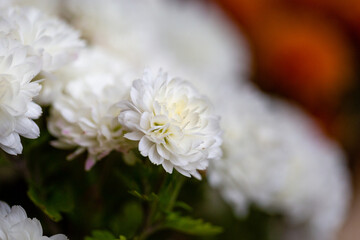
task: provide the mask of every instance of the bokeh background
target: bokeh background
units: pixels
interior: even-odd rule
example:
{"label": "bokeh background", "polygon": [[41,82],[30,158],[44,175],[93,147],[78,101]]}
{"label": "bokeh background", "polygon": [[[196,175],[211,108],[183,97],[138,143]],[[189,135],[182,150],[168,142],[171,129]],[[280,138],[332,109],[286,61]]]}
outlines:
{"label": "bokeh background", "polygon": [[340,240],[355,239],[360,235],[358,226],[360,222],[360,101],[360,1],[353,0],[216,0],[217,4],[224,9],[228,16],[244,34],[248,41],[252,53],[251,80],[264,91],[298,103],[320,124],[329,137],[338,141],[345,150],[348,157],[348,165],[352,174],[354,193],[351,210],[347,221],[339,237]]}

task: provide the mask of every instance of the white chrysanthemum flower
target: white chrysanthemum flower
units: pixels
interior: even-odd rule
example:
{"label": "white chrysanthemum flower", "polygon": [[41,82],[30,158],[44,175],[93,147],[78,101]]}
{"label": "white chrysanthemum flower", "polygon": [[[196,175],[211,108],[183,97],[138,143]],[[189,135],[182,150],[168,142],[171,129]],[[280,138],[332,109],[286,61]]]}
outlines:
{"label": "white chrysanthemum flower", "polygon": [[22,152],[22,146],[19,135],[28,138],[37,138],[39,135],[39,127],[31,120],[38,118],[42,112],[40,107],[31,100],[39,93],[41,87],[38,82],[32,82],[32,80],[39,72],[41,68],[41,61],[39,57],[28,55],[29,51],[28,47],[24,47],[17,42],[8,39],[0,38],[0,148],[10,154],[16,155]]}
{"label": "white chrysanthemum flower", "polygon": [[181,174],[189,177],[193,176],[200,179],[201,177],[197,170],[204,170],[207,168],[209,159],[218,160],[221,156],[221,131],[219,127],[219,118],[212,113],[207,99],[201,95],[187,82],[178,78],[169,78],[166,73],[160,71],[157,75],[146,70],[142,79],[135,80],[130,91],[130,100],[122,102],[119,107],[123,110],[119,116],[119,121],[129,132],[125,134],[125,137],[131,140],[139,141],[139,150],[142,155],[149,158],[152,163],[159,165],[161,164],[167,172],[172,173],[174,167]]}
{"label": "white chrysanthemum flower", "polygon": [[[112,62],[113,68],[119,68],[115,71],[107,71],[112,68],[106,64],[110,59],[106,60],[105,55],[95,51],[91,61],[84,62],[80,59],[87,60],[82,57],[69,68],[68,73],[62,72],[63,76],[66,75],[71,79],[64,87],[63,92],[54,100],[50,116],[48,120],[48,127],[51,134],[59,139],[51,143],[56,147],[66,149],[73,148],[77,148],[74,154],[69,157],[70,159],[84,151],[88,151],[88,157],[85,168],[88,170],[99,160],[114,150],[120,151],[127,147],[123,135],[123,130],[117,119],[120,110],[115,105],[120,101],[126,98],[131,84],[130,78],[117,72],[123,67],[121,63]],[[89,52],[83,56],[89,56]]]}
{"label": "white chrysanthemum flower", "polygon": [[0,239],[3,240],[65,240],[69,240],[66,236],[62,234],[58,234],[50,237],[43,236],[43,230],[40,222],[35,218],[31,219],[27,217],[25,210],[20,206],[14,206],[10,209],[9,205],[4,202],[0,201]]}
{"label": "white chrysanthemum flower", "polygon": [[42,57],[43,63],[42,71],[53,71],[77,58],[79,49],[84,46],[84,42],[78,38],[80,34],[65,23],[59,19],[50,17],[38,10],[33,8],[19,7],[9,7],[11,8],[2,9],[0,13],[2,18],[2,23],[0,26],[0,35],[8,37],[19,41],[24,45],[32,47],[36,54]]}
{"label": "white chrysanthemum flower", "polygon": [[127,64],[127,62],[123,61],[112,54],[99,47],[94,47],[90,48],[84,48],[79,53],[79,57],[72,63],[49,74],[45,74],[46,81],[42,82],[42,89],[36,100],[41,104],[48,105],[52,103],[55,99],[63,93],[64,89],[68,83],[77,78],[91,74],[112,73],[110,74],[122,75],[127,74],[127,79],[134,78],[135,74],[133,75],[132,67]]}
{"label": "white chrysanthemum flower", "polygon": [[226,201],[235,209],[236,213],[240,215],[246,212],[248,204],[254,203],[266,209],[285,214],[294,224],[306,224],[308,235],[302,239],[327,240],[332,239],[344,220],[350,197],[349,184],[349,177],[346,170],[344,157],[338,146],[323,136],[314,124],[303,113],[288,105],[268,99],[253,89],[244,87],[245,88],[236,95],[231,91],[223,95],[223,101],[217,108],[221,113],[224,132],[224,142],[223,146],[224,156],[222,161],[211,162],[208,172],[210,183],[219,189]]}

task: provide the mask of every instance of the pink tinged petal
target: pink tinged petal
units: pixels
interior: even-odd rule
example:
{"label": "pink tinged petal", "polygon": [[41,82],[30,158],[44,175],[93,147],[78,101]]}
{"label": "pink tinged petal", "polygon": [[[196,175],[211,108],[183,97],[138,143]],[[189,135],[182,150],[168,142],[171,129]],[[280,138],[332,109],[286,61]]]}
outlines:
{"label": "pink tinged petal", "polygon": [[97,156],[98,161],[99,160],[107,156],[111,151],[112,150],[109,150],[105,151],[101,153],[98,155]]}
{"label": "pink tinged petal", "polygon": [[150,149],[149,154],[149,158],[151,162],[157,165],[159,165],[163,163],[164,162],[164,158],[159,155],[156,149],[156,145],[154,144]]}
{"label": "pink tinged petal", "polygon": [[85,165],[85,170],[87,171],[91,170],[91,168],[95,165],[96,161],[94,157],[93,156],[89,156],[86,160]]}
{"label": "pink tinged petal", "polygon": [[39,137],[40,132],[39,128],[36,124],[36,123],[31,120],[27,118],[19,118],[16,120],[15,131],[20,135],[27,138],[34,139],[38,137]]}
{"label": "pink tinged petal", "polygon": [[50,144],[52,146],[56,148],[63,149],[70,149],[74,147],[75,147],[75,145],[61,141],[53,140],[55,141],[51,141]]}
{"label": "pink tinged petal", "polygon": [[[69,161],[74,159],[79,155],[83,153],[86,149],[84,148],[80,148],[76,149],[76,151],[67,156],[66,159],[67,160]],[[55,147],[57,147],[56,145]],[[60,146],[59,148],[61,148]]]}
{"label": "pink tinged petal", "polygon": [[134,132],[127,133],[123,136],[126,138],[133,141],[137,141],[141,140],[141,139],[144,135],[143,133],[138,131],[134,131]]}
{"label": "pink tinged petal", "polygon": [[164,160],[166,161],[163,161],[162,165],[166,172],[170,173],[170,175],[173,171],[174,166],[170,161]]}
{"label": "pink tinged petal", "polygon": [[150,149],[153,145],[154,147],[154,143],[149,140],[145,135],[144,137],[142,137],[139,143],[139,150],[142,156],[147,157],[149,154]]}

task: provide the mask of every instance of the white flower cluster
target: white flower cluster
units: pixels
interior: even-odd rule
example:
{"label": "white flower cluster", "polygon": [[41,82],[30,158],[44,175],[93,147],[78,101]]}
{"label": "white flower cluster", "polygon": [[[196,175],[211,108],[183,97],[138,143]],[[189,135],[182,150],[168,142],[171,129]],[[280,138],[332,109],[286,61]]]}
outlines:
{"label": "white flower cluster", "polygon": [[115,105],[122,99],[126,98],[131,82],[128,76],[120,70],[125,66],[105,52],[99,49],[87,49],[83,53],[72,65],[54,74],[57,77],[67,79],[67,82],[63,82],[63,86],[58,85],[58,89],[62,89],[53,102],[52,110],[48,122],[49,131],[59,139],[52,142],[53,146],[64,149],[77,148],[74,154],[69,156],[70,159],[87,150],[88,154],[85,168],[88,170],[99,160],[109,154],[112,150],[116,150],[120,151],[126,148],[123,136],[123,129],[117,119],[120,111]]}
{"label": "white flower cluster", "polygon": [[350,198],[349,179],[345,166],[345,159],[339,147],[322,135],[314,124],[304,114],[293,107],[267,98],[254,91],[251,87],[245,87],[237,95],[229,94],[225,95],[220,109],[223,122],[224,136],[224,157],[221,161],[211,162],[208,172],[210,183],[220,190],[224,198],[235,210],[240,215],[245,214],[249,203],[254,203],[266,209],[285,214],[294,224],[306,224],[308,233],[304,239],[327,240],[333,238],[343,222],[345,217]]}
{"label": "white flower cluster", "polygon": [[181,79],[175,78],[169,78],[167,74],[161,71],[157,74],[146,71],[142,79],[134,81],[130,94],[131,99],[120,104],[121,112],[119,116],[119,121],[129,132],[124,136],[131,140],[139,141],[139,150],[142,155],[149,158],[152,163],[159,165],[161,164],[167,172],[172,173],[174,168],[182,174],[189,177],[193,176],[199,179],[202,177],[197,170],[204,170],[207,168],[209,159],[218,160],[221,156],[221,131],[219,125],[219,118],[212,113],[207,99],[202,96],[187,82]]}
{"label": "white flower cluster", "polygon": [[79,49],[84,46],[84,42],[79,39],[79,33],[71,28],[62,21],[56,18],[51,18],[35,8],[17,7],[12,7],[1,10],[0,14],[2,23],[0,30],[0,36],[17,40],[23,45],[31,47],[35,54],[42,57],[42,70],[47,71],[51,71],[55,70],[71,61],[76,59]]}
{"label": "white flower cluster", "polygon": [[[111,66],[119,62],[120,74],[115,74],[115,68],[98,68],[97,64],[106,65],[110,60],[79,56],[81,60],[51,75],[53,81],[48,81],[43,84],[44,88],[41,94],[41,102],[52,103],[52,109],[48,124],[49,130],[57,139],[52,145],[62,148],[76,148],[75,156],[86,149],[89,155],[86,168],[90,168],[93,164],[113,150],[126,150],[125,141],[120,138],[124,126],[128,131],[134,126],[128,127],[131,123],[120,119],[120,124],[109,123],[117,111],[107,112],[114,102],[126,99],[124,89],[134,80],[123,76],[125,72],[138,73],[149,65],[154,69],[160,67],[169,70],[173,75],[184,76],[194,80],[200,88],[208,78],[236,78],[240,71],[238,66],[243,66],[247,58],[242,58],[244,50],[238,47],[238,39],[220,14],[210,7],[207,11],[197,4],[179,4],[167,1],[147,1],[82,0],[78,1],[65,1],[66,14],[73,25],[82,30],[90,44],[100,46],[119,57],[110,59],[114,62],[107,64]],[[217,158],[221,155],[219,146],[221,141],[216,124],[217,120],[211,120],[209,126],[200,126],[209,120],[196,122],[197,115],[206,118],[209,112],[203,114],[197,109],[191,109],[195,111],[185,118],[193,118],[187,129],[187,137],[177,136],[178,149],[163,149],[161,145],[143,151],[146,138],[140,144],[143,156],[148,156],[154,163],[163,165],[166,171],[171,172],[174,168],[185,175],[201,178],[197,170],[206,170],[209,158]],[[173,84],[169,87],[175,92],[179,89],[192,88],[183,82],[179,84]],[[189,131],[190,127],[197,125],[199,132],[192,135],[205,135],[192,137]],[[169,95],[163,95],[163,101],[176,101]],[[179,122],[176,128],[172,118],[172,130],[180,128],[183,123]],[[106,82],[104,89],[99,82],[109,78],[113,79]],[[204,140],[208,136],[217,135],[211,140]],[[120,91],[118,95],[108,93],[110,90],[114,93]],[[194,90],[193,95],[188,97],[197,98]],[[134,85],[132,92],[139,90]],[[191,152],[188,147],[195,148]],[[219,68],[219,62],[224,64]],[[79,73],[74,76],[72,72]]]}
{"label": "white flower cluster", "polygon": [[16,155],[22,152],[22,146],[19,135],[28,138],[37,138],[39,135],[39,127],[32,121],[41,115],[41,108],[32,101],[39,94],[41,87],[38,81],[33,80],[41,71],[52,71],[62,66],[72,59],[76,57],[76,53],[79,47],[83,45],[82,41],[78,39],[79,35],[64,23],[59,20],[48,17],[37,10],[32,8],[24,8],[8,6],[5,3],[0,10],[0,122],[0,147],[5,151],[10,154]]}
{"label": "white flower cluster", "polygon": [[27,217],[25,210],[20,206],[14,206],[10,209],[9,205],[4,202],[0,201],[0,239],[3,240],[69,240],[66,236],[62,234],[58,234],[50,237],[43,236],[43,230],[40,222],[36,218],[31,219]]}
{"label": "white flower cluster", "polygon": [[0,147],[5,151],[10,154],[16,155],[22,152],[22,147],[19,135],[29,138],[37,138],[39,134],[39,129],[32,119],[38,118],[41,114],[41,108],[36,104],[31,99],[38,94],[41,88],[38,82],[30,82],[38,74],[41,69],[41,61],[39,57],[35,56],[29,56],[29,49],[16,42],[6,38],[0,38]]}

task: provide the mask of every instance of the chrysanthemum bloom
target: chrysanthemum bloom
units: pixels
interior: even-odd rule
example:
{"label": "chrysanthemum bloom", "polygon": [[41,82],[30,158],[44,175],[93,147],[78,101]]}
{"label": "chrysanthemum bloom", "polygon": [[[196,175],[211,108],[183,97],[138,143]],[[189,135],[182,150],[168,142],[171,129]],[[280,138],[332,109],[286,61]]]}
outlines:
{"label": "chrysanthemum bloom", "polygon": [[98,47],[88,47],[79,51],[79,57],[73,62],[55,71],[50,75],[47,75],[46,81],[42,82],[42,89],[39,95],[36,99],[38,103],[47,105],[51,104],[56,98],[62,94],[67,84],[72,81],[81,77],[97,74],[108,73],[115,75],[124,75],[124,73],[128,75],[127,79],[132,79],[136,76],[130,76],[134,71],[130,70],[131,67],[124,61],[107,52],[103,49]]}
{"label": "chrysanthemum bloom", "polygon": [[253,89],[244,88],[236,95],[230,89],[228,94],[223,94],[223,101],[217,105],[221,114],[224,132],[224,142],[223,146],[224,158],[220,161],[212,161],[208,170],[209,179],[211,184],[218,188],[224,198],[234,209],[238,215],[243,215],[251,202],[267,210],[283,214],[295,225],[302,225],[306,227],[302,239],[327,240],[333,238],[343,222],[345,218],[350,196],[349,185],[349,178],[342,152],[337,145],[326,138],[306,115],[292,106],[269,99]]}
{"label": "chrysanthemum bloom", "polygon": [[130,100],[121,102],[119,106],[122,110],[119,116],[119,121],[127,130],[125,137],[131,140],[139,141],[139,151],[144,157],[148,157],[151,162],[157,165],[162,165],[166,172],[172,173],[174,167],[181,174],[189,177],[193,176],[201,180],[201,176],[197,170],[204,170],[207,168],[209,159],[219,159],[221,156],[221,131],[219,125],[219,117],[212,113],[211,108],[207,99],[198,93],[194,87],[184,80],[177,78],[169,78],[167,74],[161,71],[157,74],[146,71],[142,79],[134,81],[130,93]]}
{"label": "chrysanthemum bloom", "polygon": [[43,63],[42,70],[47,71],[52,71],[76,59],[79,49],[84,46],[84,42],[78,38],[80,34],[65,23],[59,19],[50,17],[38,10],[33,8],[19,7],[12,7],[1,10],[1,15],[0,36],[5,36],[17,40],[23,44],[32,48],[34,53],[42,57]]}
{"label": "chrysanthemum bloom", "polygon": [[25,210],[20,206],[14,206],[10,209],[9,205],[4,202],[0,201],[0,239],[3,240],[65,240],[69,240],[66,236],[62,234],[58,234],[50,237],[43,236],[43,230],[40,222],[35,218],[31,219],[27,217]]}
{"label": "chrysanthemum bloom", "polygon": [[28,56],[29,49],[14,41],[0,37],[0,148],[10,154],[16,155],[22,152],[22,146],[19,135],[29,138],[37,138],[39,135],[39,127],[31,120],[38,118],[42,112],[40,107],[31,100],[39,93],[41,87],[38,82],[33,82],[32,79],[40,72],[41,66],[41,58],[34,56]]}
{"label": "chrysanthemum bloom", "polygon": [[[85,168],[88,170],[99,160],[106,156],[113,150],[124,150],[127,140],[123,138],[123,129],[117,119],[120,110],[115,105],[120,101],[126,98],[131,82],[123,74],[119,74],[109,71],[110,67],[108,66],[101,71],[101,66],[105,65],[100,62],[102,58],[97,61],[88,63],[87,73],[83,73],[84,68],[83,64],[76,64],[70,68],[73,70],[73,79],[66,84],[61,95],[54,100],[48,123],[48,127],[51,134],[59,139],[52,142],[53,146],[63,149],[69,149],[74,148],[78,149],[68,159],[72,159],[82,152],[87,151],[88,155]],[[98,63],[97,69],[94,63]],[[122,68],[120,64],[117,68]],[[117,65],[114,61],[112,64]],[[76,71],[77,67],[81,68]]]}

